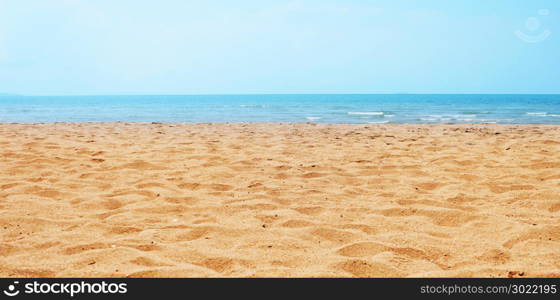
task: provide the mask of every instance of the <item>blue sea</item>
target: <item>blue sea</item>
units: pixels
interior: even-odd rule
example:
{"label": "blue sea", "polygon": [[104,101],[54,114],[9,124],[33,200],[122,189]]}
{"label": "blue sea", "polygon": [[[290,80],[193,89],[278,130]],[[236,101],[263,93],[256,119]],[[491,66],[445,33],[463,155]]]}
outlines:
{"label": "blue sea", "polygon": [[285,94],[280,95],[170,95],[98,96],[0,96],[0,122],[204,122],[302,122],[376,124],[389,123],[451,123],[560,124],[560,95],[552,95],[442,94]]}

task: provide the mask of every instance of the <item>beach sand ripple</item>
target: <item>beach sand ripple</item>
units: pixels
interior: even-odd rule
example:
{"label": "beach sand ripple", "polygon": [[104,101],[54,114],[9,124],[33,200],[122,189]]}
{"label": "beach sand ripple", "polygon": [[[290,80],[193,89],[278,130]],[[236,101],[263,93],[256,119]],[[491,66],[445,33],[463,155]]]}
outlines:
{"label": "beach sand ripple", "polygon": [[470,276],[491,277],[526,276],[560,276],[560,127],[539,125],[392,125],[265,124],[57,123],[53,124],[0,124],[0,277],[333,277]]}

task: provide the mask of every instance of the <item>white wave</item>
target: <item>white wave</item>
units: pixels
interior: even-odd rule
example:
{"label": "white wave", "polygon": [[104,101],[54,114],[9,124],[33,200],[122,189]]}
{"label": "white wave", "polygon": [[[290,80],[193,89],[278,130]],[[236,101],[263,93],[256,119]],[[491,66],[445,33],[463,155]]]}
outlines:
{"label": "white wave", "polygon": [[389,115],[384,115],[384,117],[390,117],[388,118],[393,117],[396,115],[392,114],[387,114]]}
{"label": "white wave", "polygon": [[322,118],[320,117],[306,117],[307,120],[312,121],[320,120]]}
{"label": "white wave", "polygon": [[382,112],[348,112],[349,115],[374,115],[378,116],[383,115],[385,114]]}
{"label": "white wave", "polygon": [[477,121],[488,123],[497,123],[508,122],[512,122],[515,120],[513,119],[480,119]]}
{"label": "white wave", "polygon": [[453,119],[460,120],[466,118],[475,118],[478,116],[475,114],[446,114],[444,115],[427,115],[427,117],[432,118],[448,120]]}
{"label": "white wave", "polygon": [[369,124],[380,124],[389,123],[389,121],[387,120],[385,121],[372,121],[366,122]]}
{"label": "white wave", "polygon": [[444,116],[429,116],[427,117],[421,118],[421,120],[428,121],[449,121],[455,118]]}
{"label": "white wave", "polygon": [[550,114],[547,112],[527,112],[526,114],[528,115],[542,117],[560,117],[560,114]]}
{"label": "white wave", "polygon": [[265,105],[240,105],[240,107],[247,108],[265,108],[269,106]]}

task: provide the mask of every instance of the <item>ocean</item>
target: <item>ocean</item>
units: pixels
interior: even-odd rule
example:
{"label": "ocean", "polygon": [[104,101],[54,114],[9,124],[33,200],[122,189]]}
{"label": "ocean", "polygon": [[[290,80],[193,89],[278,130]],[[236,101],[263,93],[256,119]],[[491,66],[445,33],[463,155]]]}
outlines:
{"label": "ocean", "polygon": [[97,96],[0,96],[0,122],[128,122],[302,122],[372,124],[395,123],[491,123],[514,124],[560,124],[560,95],[496,94],[280,94],[276,95],[147,95],[113,96],[109,95]]}

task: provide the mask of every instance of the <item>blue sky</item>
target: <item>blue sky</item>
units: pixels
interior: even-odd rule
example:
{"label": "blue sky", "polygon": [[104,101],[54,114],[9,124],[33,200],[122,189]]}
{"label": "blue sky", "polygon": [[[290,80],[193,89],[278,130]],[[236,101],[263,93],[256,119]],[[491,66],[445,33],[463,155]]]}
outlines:
{"label": "blue sky", "polygon": [[[409,1],[405,0],[346,0],[191,1],[185,0],[0,0],[0,92],[33,95],[118,94],[336,93],[560,93],[560,0],[494,0],[490,1],[446,0]],[[514,34],[517,29],[533,39],[547,31],[551,34],[541,42],[528,43]]]}

